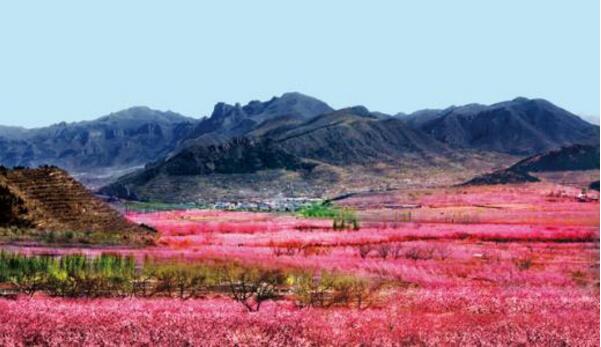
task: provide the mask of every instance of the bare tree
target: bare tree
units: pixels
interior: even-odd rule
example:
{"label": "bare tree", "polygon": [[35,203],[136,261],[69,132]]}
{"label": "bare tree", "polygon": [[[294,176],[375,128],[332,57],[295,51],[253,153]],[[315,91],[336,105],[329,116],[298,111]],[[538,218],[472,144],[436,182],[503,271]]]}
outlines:
{"label": "bare tree", "polygon": [[433,258],[434,250],[435,249],[429,248],[425,248],[413,247],[405,252],[405,257],[408,259],[415,260],[413,261],[422,260],[428,260]]}
{"label": "bare tree", "polygon": [[359,246],[358,247],[358,251],[361,258],[364,259],[367,257],[372,250],[373,249],[371,245],[361,245]]}
{"label": "bare tree", "polygon": [[382,243],[384,244],[380,244],[377,249],[378,254],[382,259],[386,259],[388,256],[391,250],[391,246],[390,244]]}
{"label": "bare tree", "polygon": [[392,252],[392,257],[395,259],[397,259],[401,257],[402,249],[402,244],[400,243],[395,243],[392,247],[391,254]]}
{"label": "bare tree", "polygon": [[285,278],[282,272],[277,270],[246,269],[235,267],[230,267],[224,270],[225,278],[225,282],[233,299],[239,302],[250,312],[255,312],[259,310],[262,303],[267,300],[272,299],[277,297],[277,287],[283,283]]}

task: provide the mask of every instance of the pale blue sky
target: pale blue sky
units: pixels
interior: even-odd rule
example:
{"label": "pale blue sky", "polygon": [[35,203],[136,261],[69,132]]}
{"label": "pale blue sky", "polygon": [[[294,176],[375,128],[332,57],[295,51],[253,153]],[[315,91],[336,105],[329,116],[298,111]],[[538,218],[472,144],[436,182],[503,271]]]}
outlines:
{"label": "pale blue sky", "polygon": [[110,1],[8,1],[0,3],[0,125],[40,126],[57,122],[90,119],[134,105],[144,105],[163,110],[169,109],[193,117],[208,115],[217,101],[246,102],[252,99],[266,99],[287,91],[299,91],[322,99],[334,107],[362,104],[373,110],[392,113],[475,102],[491,103],[520,96],[545,98],[577,114],[599,115],[599,0],[557,1],[462,0],[444,1],[211,1]]}

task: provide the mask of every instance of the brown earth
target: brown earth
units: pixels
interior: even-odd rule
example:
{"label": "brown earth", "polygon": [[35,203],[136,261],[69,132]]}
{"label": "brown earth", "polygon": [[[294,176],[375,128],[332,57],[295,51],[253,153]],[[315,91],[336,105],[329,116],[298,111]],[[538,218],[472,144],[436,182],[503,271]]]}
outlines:
{"label": "brown earth", "polygon": [[65,171],[55,167],[41,167],[36,169],[22,168],[11,169],[0,168],[0,227],[17,227],[48,231],[62,231],[95,232],[125,234],[132,234],[143,238],[151,235],[152,231],[148,228],[131,223],[104,202],[93,195],[81,184],[74,179]]}

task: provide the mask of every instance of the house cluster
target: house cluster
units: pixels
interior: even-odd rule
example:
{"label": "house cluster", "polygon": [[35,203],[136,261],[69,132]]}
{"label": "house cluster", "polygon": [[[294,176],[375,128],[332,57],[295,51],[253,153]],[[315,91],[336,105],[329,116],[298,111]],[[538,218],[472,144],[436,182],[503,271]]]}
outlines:
{"label": "house cluster", "polygon": [[249,211],[272,212],[293,212],[308,204],[321,201],[320,199],[299,197],[300,198],[279,198],[264,200],[233,201],[217,201],[209,206],[214,209],[238,211]]}

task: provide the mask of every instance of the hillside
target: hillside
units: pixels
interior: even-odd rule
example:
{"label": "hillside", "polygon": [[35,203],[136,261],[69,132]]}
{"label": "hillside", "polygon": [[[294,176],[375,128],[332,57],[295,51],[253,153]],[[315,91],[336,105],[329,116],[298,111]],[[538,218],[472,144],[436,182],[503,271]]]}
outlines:
{"label": "hillside", "polygon": [[491,167],[487,161],[494,163],[500,159],[464,150],[456,151],[393,118],[374,115],[362,107],[354,107],[320,115],[302,122],[295,118],[285,117],[276,118],[262,123],[245,138],[238,138],[222,145],[190,145],[170,158],[148,165],[145,169],[126,176],[100,190],[104,194],[126,198],[153,200],[160,199],[172,201],[212,201],[234,196],[277,196],[282,194],[296,196],[321,196],[330,192],[340,193],[349,190],[379,189],[383,186],[396,185],[400,174],[408,177],[415,173],[454,170],[469,172],[474,167]]}
{"label": "hillside", "polygon": [[106,239],[113,238],[125,243],[134,242],[145,242],[152,239],[152,232],[148,229],[133,224],[127,221],[117,212],[102,201],[95,197],[63,170],[53,167],[42,167],[35,169],[17,169],[9,170],[2,167],[0,171],[0,227],[14,227],[35,229],[44,234],[51,232],[70,232],[81,235],[94,234],[106,234]]}
{"label": "hillside", "polygon": [[20,131],[0,131],[0,164],[7,166],[23,166],[56,165],[75,172],[90,171],[101,168],[117,168],[139,166],[166,154],[173,150],[181,138],[187,135],[195,120],[172,112],[162,112],[143,107],[134,107],[93,120],[74,123],[61,123],[42,128],[28,129],[17,128]]}
{"label": "hillside", "polygon": [[573,171],[599,169],[600,165],[600,151],[599,146],[577,145],[572,145],[542,154],[532,156],[517,163],[510,168],[514,171],[531,172]]}
{"label": "hillside", "polygon": [[[422,110],[409,115],[388,116],[359,107],[348,108],[335,111],[325,102],[293,91],[263,102],[255,100],[243,105],[238,104],[216,103],[211,116],[201,119],[188,118],[173,112],[162,112],[143,107],[136,107],[114,113],[94,120],[75,123],[60,123],[48,127],[32,129],[0,126],[0,164],[7,166],[35,166],[44,164],[57,165],[73,173],[95,173],[106,169],[114,171],[137,167],[168,157],[189,146],[223,145],[235,137],[267,137],[281,140],[297,154],[318,160],[371,162],[374,156],[393,161],[398,155],[400,148],[404,152],[424,147],[445,145],[450,148],[505,153],[513,155],[530,155],[573,144],[594,144],[599,142],[599,128],[544,100],[520,98],[487,106],[474,104],[438,110]],[[303,132],[308,133],[300,139],[311,141],[304,144],[295,143],[294,137]],[[341,123],[334,124],[334,117],[350,116]],[[338,143],[326,144],[334,138]]]}
{"label": "hillside", "polygon": [[294,120],[303,121],[324,113],[332,112],[334,110],[324,102],[315,98],[296,92],[290,92],[278,97],[274,97],[265,102],[254,100],[243,106],[238,103],[232,105],[222,102],[216,104],[210,117],[203,119],[197,123],[186,138],[182,139],[183,144],[179,148],[184,148],[190,145],[212,145],[226,142],[234,137],[245,135],[259,126],[272,120],[284,118]]}
{"label": "hillside", "polygon": [[316,117],[308,121],[293,127],[277,128],[263,135],[271,139],[288,152],[300,157],[337,165],[354,164],[365,164],[377,162],[398,162],[404,159],[413,158],[427,162],[452,152],[446,145],[430,138],[421,132],[412,129],[396,119],[380,119],[360,108],[349,108]]}
{"label": "hillside", "polygon": [[599,146],[573,145],[529,157],[518,162],[508,168],[485,174],[476,177],[463,184],[468,185],[479,185],[502,184],[532,182],[541,180],[531,174],[534,173],[568,171],[598,170],[600,167],[599,153]]}
{"label": "hillside", "polygon": [[547,151],[572,144],[599,144],[599,127],[589,123],[569,112],[554,105],[546,100],[536,99],[516,98],[516,99],[487,106],[475,104],[441,110],[420,111],[408,116],[398,117],[411,127],[420,130],[440,141],[456,147],[499,152],[520,155],[530,155]]}
{"label": "hillside", "polygon": [[161,161],[147,166],[144,170],[127,175],[121,178],[116,182],[102,188],[100,192],[107,195],[130,199],[137,199],[145,194],[139,191],[147,184],[151,184],[161,177],[166,177],[173,181],[181,180],[183,176],[212,176],[218,174],[224,175],[245,174],[254,174],[259,171],[268,170],[310,171],[315,165],[304,161],[297,157],[282,150],[270,140],[255,141],[245,138],[236,138],[224,144],[203,146],[195,145],[186,148],[167,160]]}
{"label": "hillside", "polygon": [[[111,195],[163,200],[213,200],[222,196],[280,195],[284,194],[320,196],[327,193],[343,193],[348,190],[388,189],[413,180],[415,174],[429,183],[448,179],[454,184],[487,171],[497,170],[527,156],[575,144],[599,144],[599,128],[544,100],[519,98],[487,106],[476,104],[448,108],[443,110],[427,109],[408,115],[391,116],[358,106],[334,110],[322,100],[294,92],[262,101],[255,100],[243,105],[218,102],[209,117],[198,119],[187,118],[172,112],[161,112],[142,107],[132,108],[91,121],[58,125],[37,129],[0,127],[0,164],[11,165],[58,164],[89,187]],[[522,179],[514,175],[511,180]]]}
{"label": "hillside", "polygon": [[538,182],[541,180],[534,176],[533,176],[526,172],[516,171],[509,169],[504,169],[481,175],[477,176],[462,184],[466,186],[490,185],[505,184],[524,183],[531,182]]}
{"label": "hillside", "polygon": [[173,112],[163,112],[144,107],[134,107],[104,116],[94,120],[74,123],[61,123],[41,128],[30,129],[0,126],[0,165],[9,166],[20,166],[56,165],[75,173],[93,173],[105,169],[118,170],[126,168],[138,167],[169,155],[188,145],[225,143],[235,136],[243,135],[263,122],[283,116],[304,120],[332,110],[327,104],[317,99],[293,91],[263,102],[255,100],[243,106],[220,103],[216,104],[210,117],[199,119],[189,118]]}

